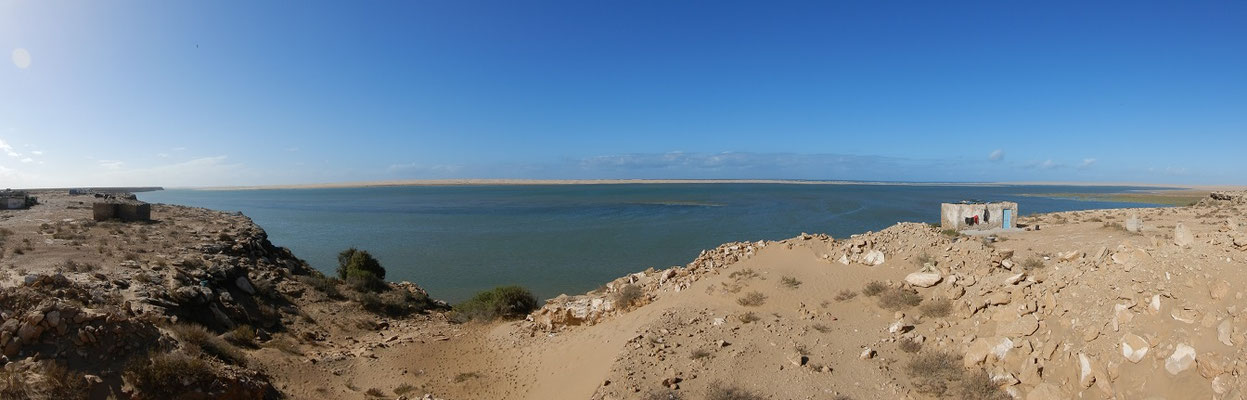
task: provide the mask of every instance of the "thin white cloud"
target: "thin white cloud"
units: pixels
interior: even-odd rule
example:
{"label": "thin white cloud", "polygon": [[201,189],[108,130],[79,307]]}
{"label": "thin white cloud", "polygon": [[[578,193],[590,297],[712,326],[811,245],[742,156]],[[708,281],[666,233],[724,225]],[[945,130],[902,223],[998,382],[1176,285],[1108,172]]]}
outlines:
{"label": "thin white cloud", "polygon": [[1093,158],[1087,158],[1083,160],[1083,161],[1079,166],[1079,168],[1086,168],[1091,166],[1097,162],[1097,159]]}
{"label": "thin white cloud", "polygon": [[124,162],[115,160],[100,160],[98,163],[100,167],[107,169],[116,170],[120,169],[123,166]]}
{"label": "thin white cloud", "polygon": [[25,163],[30,163],[34,161],[32,158],[28,157],[21,159],[20,162]]}
{"label": "thin white cloud", "polygon": [[41,156],[45,153],[43,151],[39,151],[38,150],[34,151],[31,151],[31,154],[37,156]]}
{"label": "thin white cloud", "polygon": [[1001,149],[996,149],[989,154],[988,159],[992,161],[999,161],[1003,159],[1005,154],[1003,150]]}
{"label": "thin white cloud", "polygon": [[11,157],[21,157],[21,154],[16,152],[14,148],[9,144],[2,139],[0,139],[0,151],[2,151],[6,154]]}
{"label": "thin white cloud", "polygon": [[165,153],[157,153],[156,156],[160,158],[169,158],[170,156],[169,154]]}

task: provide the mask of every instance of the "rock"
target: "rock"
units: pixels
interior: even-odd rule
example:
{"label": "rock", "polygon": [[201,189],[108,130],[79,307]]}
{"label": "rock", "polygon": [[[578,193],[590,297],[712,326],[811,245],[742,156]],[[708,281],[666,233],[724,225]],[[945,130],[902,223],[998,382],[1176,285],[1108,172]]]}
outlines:
{"label": "rock", "polygon": [[932,272],[916,272],[907,275],[905,281],[911,285],[918,287],[927,288],[933,286],[942,280],[940,274]]}
{"label": "rock", "polygon": [[1078,374],[1081,387],[1086,388],[1091,386],[1095,381],[1095,377],[1093,371],[1093,367],[1091,359],[1084,353],[1079,353],[1078,358]]}
{"label": "rock", "polygon": [[1161,307],[1160,296],[1158,295],[1154,295],[1149,303],[1149,310],[1154,314],[1159,313]]}
{"label": "rock", "polygon": [[992,348],[992,343],[983,338],[977,338],[969,345],[964,354],[963,359],[964,365],[968,368],[984,363],[986,359],[991,352]]}
{"label": "rock", "polygon": [[1194,239],[1193,235],[1187,227],[1181,223],[1175,225],[1174,238],[1174,242],[1177,246],[1184,247],[1189,247],[1194,244]]}
{"label": "rock", "polygon": [[1233,329],[1232,321],[1229,319],[1225,319],[1219,324],[1217,328],[1218,338],[1219,341],[1227,346],[1233,346],[1233,342],[1231,338],[1232,333]]}
{"label": "rock", "polygon": [[795,352],[788,355],[786,360],[795,366],[804,366],[808,362],[809,358],[805,355],[799,352]]}
{"label": "rock", "polygon": [[1185,323],[1190,324],[1194,323],[1198,316],[1195,310],[1188,309],[1182,308],[1184,309],[1176,309],[1171,312],[1171,317],[1175,320]]}
{"label": "rock", "polygon": [[1205,353],[1204,355],[1199,357],[1198,360],[1197,365],[1200,375],[1208,379],[1212,379],[1226,371],[1226,367],[1225,363],[1218,361],[1216,356],[1212,353]]}
{"label": "rock", "polygon": [[1004,360],[1008,354],[1014,347],[1015,342],[1011,339],[1006,337],[1007,338],[1002,338],[991,348],[991,355],[994,356],[996,360]]}
{"label": "rock", "polygon": [[914,327],[903,320],[899,320],[890,325],[887,332],[894,334],[904,333],[912,329]]}
{"label": "rock", "polygon": [[1128,219],[1126,220],[1125,227],[1127,231],[1137,233],[1141,231],[1143,227],[1143,222],[1137,215],[1133,215]]}
{"label": "rock", "polygon": [[859,356],[859,359],[866,360],[870,359],[874,357],[875,353],[872,348],[866,347]]}
{"label": "rock", "polygon": [[999,330],[998,334],[1011,337],[1029,336],[1038,330],[1039,324],[1038,319],[1032,314],[1017,318],[1017,319],[1007,325],[1003,330]]}
{"label": "rock", "polygon": [[1234,377],[1230,374],[1224,373],[1213,378],[1211,383],[1214,393],[1219,394],[1225,394],[1234,388]]}
{"label": "rock", "polygon": [[60,324],[61,319],[61,315],[59,311],[54,310],[47,313],[44,318],[50,326],[56,326]]}
{"label": "rock", "polygon": [[838,262],[844,265],[849,265],[850,263],[847,254],[843,254],[838,260]]}
{"label": "rock", "polygon": [[1165,360],[1165,369],[1172,375],[1176,375],[1192,367],[1196,360],[1196,354],[1195,349],[1188,345],[1184,344],[1178,344],[1173,353]]}
{"label": "rock", "polygon": [[1024,400],[1064,400],[1069,398],[1056,385],[1044,382],[1038,385],[1027,394]]}
{"label": "rock", "polygon": [[1147,353],[1150,347],[1149,343],[1144,339],[1132,333],[1128,333],[1122,336],[1121,347],[1123,357],[1133,363],[1138,363]]}
{"label": "rock", "polygon": [[256,293],[254,287],[246,276],[239,276],[235,281],[235,285],[241,290],[245,292],[250,295],[254,295]]}
{"label": "rock", "polygon": [[1134,314],[1128,310],[1132,306],[1128,304],[1114,304],[1114,316],[1112,322],[1113,330],[1118,332],[1121,325],[1128,323],[1133,320]]}
{"label": "rock", "polygon": [[1230,286],[1228,282],[1224,280],[1218,280],[1211,285],[1209,289],[1209,294],[1211,298],[1215,300],[1225,298],[1228,293]]}
{"label": "rock", "polygon": [[872,250],[863,257],[862,262],[866,265],[872,266],[876,266],[881,264],[885,262],[885,257],[884,253],[878,250]]}

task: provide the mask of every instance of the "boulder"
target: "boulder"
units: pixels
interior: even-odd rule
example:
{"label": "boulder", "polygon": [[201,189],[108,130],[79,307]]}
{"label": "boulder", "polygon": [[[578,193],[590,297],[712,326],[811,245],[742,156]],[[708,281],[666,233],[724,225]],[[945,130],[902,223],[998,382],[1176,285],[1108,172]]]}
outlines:
{"label": "boulder", "polygon": [[872,250],[863,257],[862,262],[866,265],[872,266],[876,266],[881,264],[885,262],[885,257],[884,253],[878,250]]}
{"label": "boulder", "polygon": [[254,295],[256,292],[253,286],[249,280],[246,276],[239,276],[235,281],[235,286],[250,295]]}
{"label": "boulder", "polygon": [[1165,360],[1165,369],[1172,375],[1176,375],[1192,367],[1196,360],[1196,350],[1187,344],[1178,344],[1172,354]]}
{"label": "boulder", "polygon": [[905,281],[911,285],[918,287],[927,288],[933,286],[943,280],[939,273],[931,272],[914,272],[906,276]]}
{"label": "boulder", "polygon": [[1194,244],[1194,239],[1193,235],[1187,227],[1181,223],[1175,225],[1174,238],[1174,242],[1177,246],[1184,247],[1189,247]]}
{"label": "boulder", "polygon": [[1128,219],[1126,220],[1125,227],[1127,231],[1137,233],[1141,231],[1143,227],[1143,222],[1137,215],[1133,215]]}

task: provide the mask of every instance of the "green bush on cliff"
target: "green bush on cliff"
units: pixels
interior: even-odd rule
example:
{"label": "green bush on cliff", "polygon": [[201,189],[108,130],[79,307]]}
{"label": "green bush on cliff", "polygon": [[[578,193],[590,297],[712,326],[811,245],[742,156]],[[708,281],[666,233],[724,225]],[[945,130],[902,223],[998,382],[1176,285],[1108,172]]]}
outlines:
{"label": "green bush on cliff", "polygon": [[381,265],[369,252],[352,247],[342,252],[338,255],[338,263],[337,274],[340,279],[347,280],[354,276],[358,277],[367,275],[371,275],[380,280],[384,280],[387,271]]}
{"label": "green bush on cliff", "polygon": [[462,321],[475,319],[486,320],[501,318],[511,319],[520,318],[537,309],[539,300],[528,290],[519,286],[504,286],[477,293],[474,297],[457,305],[453,308],[456,313],[456,319]]}

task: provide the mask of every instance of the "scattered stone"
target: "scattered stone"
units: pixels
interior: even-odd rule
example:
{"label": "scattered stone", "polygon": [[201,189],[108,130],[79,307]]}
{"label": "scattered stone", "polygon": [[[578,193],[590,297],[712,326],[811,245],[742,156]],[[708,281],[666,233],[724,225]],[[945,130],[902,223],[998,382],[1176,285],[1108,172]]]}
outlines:
{"label": "scattered stone", "polygon": [[1219,341],[1227,346],[1232,346],[1234,345],[1231,337],[1233,329],[1232,321],[1229,319],[1225,319],[1219,324],[1217,328],[1218,338]]}
{"label": "scattered stone", "polygon": [[925,288],[931,287],[940,282],[942,278],[939,273],[931,272],[917,272],[906,275],[905,281],[911,285],[918,287]]}
{"label": "scattered stone", "polygon": [[1186,344],[1178,344],[1172,354],[1165,360],[1165,369],[1172,375],[1176,375],[1190,368],[1196,362],[1196,353],[1194,348]]}
{"label": "scattered stone", "polygon": [[884,253],[878,250],[872,250],[863,257],[862,262],[866,265],[872,266],[876,266],[885,263],[885,257]]}
{"label": "scattered stone", "polygon": [[1090,387],[1094,383],[1095,379],[1093,372],[1092,360],[1084,353],[1078,353],[1079,376],[1079,383],[1084,388]]}
{"label": "scattered stone", "polygon": [[1121,348],[1123,356],[1132,363],[1138,363],[1147,353],[1150,347],[1148,342],[1144,339],[1132,333],[1127,333],[1122,337]]}
{"label": "scattered stone", "polygon": [[873,358],[875,354],[874,350],[868,347],[865,347],[859,356],[859,359],[866,360],[871,359]]}
{"label": "scattered stone", "polygon": [[1177,246],[1184,247],[1189,247],[1194,244],[1194,239],[1193,235],[1187,227],[1181,223],[1175,225],[1174,238],[1174,242]]}

